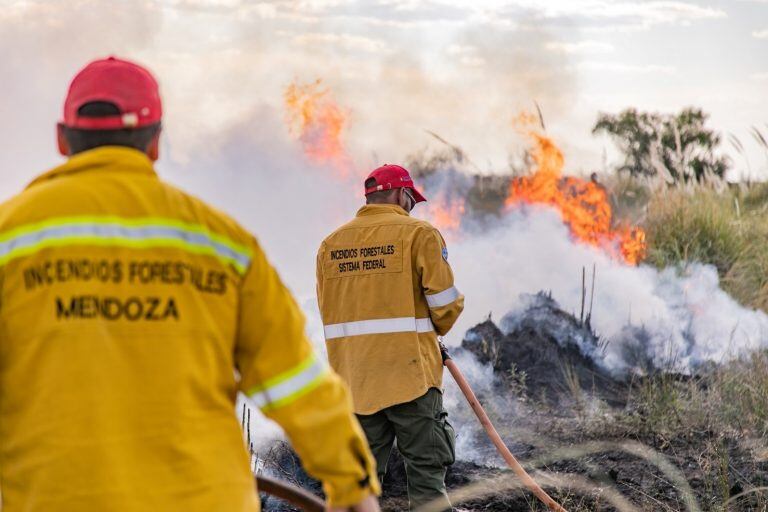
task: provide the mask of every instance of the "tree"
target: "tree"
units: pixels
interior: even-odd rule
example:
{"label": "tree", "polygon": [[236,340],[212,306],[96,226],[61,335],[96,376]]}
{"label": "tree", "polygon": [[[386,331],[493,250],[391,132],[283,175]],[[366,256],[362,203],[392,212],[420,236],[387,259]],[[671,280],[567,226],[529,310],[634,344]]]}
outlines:
{"label": "tree", "polygon": [[729,158],[714,154],[721,141],[720,135],[706,128],[705,124],[709,116],[700,109],[694,108],[683,109],[679,114],[666,114],[642,112],[629,108],[616,115],[601,113],[592,131],[593,134],[604,133],[611,135],[625,155],[624,164],[617,170],[627,172],[634,176],[649,176],[660,175],[669,183],[700,181],[712,177],[723,177],[729,166]]}

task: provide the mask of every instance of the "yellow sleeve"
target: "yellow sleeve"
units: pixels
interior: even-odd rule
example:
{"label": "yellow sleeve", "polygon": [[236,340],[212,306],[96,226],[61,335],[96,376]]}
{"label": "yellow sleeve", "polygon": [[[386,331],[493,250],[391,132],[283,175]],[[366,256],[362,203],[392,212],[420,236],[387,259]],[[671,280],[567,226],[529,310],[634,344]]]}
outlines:
{"label": "yellow sleeve", "polygon": [[241,287],[238,334],[235,357],[240,377],[240,388],[265,414],[283,428],[308,473],[322,482],[329,503],[333,506],[349,506],[374,493],[380,493],[374,462],[363,433],[354,415],[350,395],[345,385],[315,354],[304,333],[304,316],[255,241],[252,260]]}
{"label": "yellow sleeve", "polygon": [[464,297],[454,285],[454,279],[452,270],[448,262],[448,252],[443,238],[436,229],[425,229],[418,233],[413,247],[416,269],[420,276],[422,288],[428,305],[431,319],[438,335],[445,335],[455,323],[463,309]]}

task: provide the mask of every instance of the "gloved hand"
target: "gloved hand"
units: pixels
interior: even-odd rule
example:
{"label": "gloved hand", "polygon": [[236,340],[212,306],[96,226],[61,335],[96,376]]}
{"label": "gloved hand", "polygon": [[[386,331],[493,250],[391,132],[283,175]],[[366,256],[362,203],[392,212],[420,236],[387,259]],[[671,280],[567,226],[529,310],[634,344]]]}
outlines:
{"label": "gloved hand", "polygon": [[443,363],[445,363],[448,359],[452,359],[451,358],[447,350],[447,348],[443,343],[441,338],[438,338],[438,341],[442,359]]}
{"label": "gloved hand", "polygon": [[371,495],[366,498],[360,502],[350,507],[331,507],[327,510],[330,512],[380,512],[380,508],[376,496]]}

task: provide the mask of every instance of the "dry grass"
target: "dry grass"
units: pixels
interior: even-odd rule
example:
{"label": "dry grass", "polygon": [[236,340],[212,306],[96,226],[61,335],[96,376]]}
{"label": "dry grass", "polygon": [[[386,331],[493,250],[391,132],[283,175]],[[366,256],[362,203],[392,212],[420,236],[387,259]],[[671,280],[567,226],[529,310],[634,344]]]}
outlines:
{"label": "dry grass", "polygon": [[[702,368],[696,376],[660,375],[635,380],[631,385],[629,404],[623,412],[581,420],[582,435],[588,439],[637,439],[662,451],[683,469],[691,482],[696,482],[698,505],[706,511],[749,510],[768,511],[768,351],[758,351],[726,364]],[[747,306],[768,311],[768,183],[728,188],[721,183],[673,188],[660,187],[649,181],[616,179],[610,184],[614,194],[614,208],[621,215],[643,225],[647,232],[649,247],[647,262],[661,268],[695,262],[711,264],[717,268],[724,289],[738,301]]]}
{"label": "dry grass", "polygon": [[613,193],[614,208],[618,216],[641,224],[646,231],[649,247],[646,262],[661,268],[693,262],[712,264],[717,268],[724,289],[743,305],[768,311],[768,184],[754,184],[750,186],[727,186],[723,181],[672,188],[660,187],[657,182],[620,178],[615,178],[608,183]]}

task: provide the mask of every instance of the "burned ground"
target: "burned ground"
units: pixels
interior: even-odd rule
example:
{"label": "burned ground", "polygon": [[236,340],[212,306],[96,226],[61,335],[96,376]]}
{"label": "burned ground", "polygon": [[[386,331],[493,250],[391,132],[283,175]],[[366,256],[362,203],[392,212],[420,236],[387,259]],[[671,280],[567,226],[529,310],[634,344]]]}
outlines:
{"label": "burned ground", "polygon": [[[552,495],[570,510],[589,510],[612,511],[617,509],[600,496],[600,488],[605,486],[614,487],[640,510],[688,510],[684,496],[666,474],[644,459],[617,449],[609,449],[581,457],[554,462],[546,468],[550,471],[584,476],[596,487],[593,493],[581,493],[567,490],[551,491]],[[644,444],[658,447],[667,459],[680,469],[693,490],[697,502],[702,510],[724,510],[722,501],[736,496],[753,486],[765,486],[768,482],[768,461],[755,461],[754,455],[739,447],[736,440],[722,438],[714,432],[701,432],[689,437],[670,440],[646,439]],[[509,490],[455,504],[465,510],[490,512],[544,510],[531,494],[517,490]],[[515,482],[515,477],[507,470],[485,466],[458,460],[448,471],[446,481],[450,493],[471,484],[507,476],[510,482]],[[290,480],[322,496],[320,484],[308,477],[300,468],[298,459],[286,445],[272,451],[267,471],[276,476]],[[407,510],[407,498],[404,467],[400,455],[394,449],[383,490],[382,509],[391,512]],[[757,494],[750,494],[734,500],[727,510],[765,510],[766,502]],[[297,510],[274,498],[262,496],[264,510],[284,512]],[[718,446],[720,459],[715,458],[708,460],[706,456],[707,447],[713,443]],[[615,443],[622,443],[627,439],[617,439]],[[522,454],[516,454],[524,461]]]}
{"label": "burned ground", "polygon": [[468,331],[461,345],[462,349],[472,352],[481,363],[490,363],[497,377],[497,385],[500,392],[504,392],[513,379],[524,385],[529,396],[552,405],[569,406],[583,394],[590,394],[615,406],[622,406],[626,404],[625,382],[599,366],[588,353],[600,351],[603,341],[590,329],[588,320],[581,320],[561,310],[548,294],[540,293],[528,298],[528,306],[520,314],[508,315],[501,320],[501,329],[489,319]]}
{"label": "burned ground", "polygon": [[[602,340],[590,330],[588,322],[562,311],[548,295],[538,293],[521,313],[504,317],[498,325],[488,320],[470,329],[454,357],[459,361],[471,354],[494,375],[492,387],[477,394],[510,449],[527,469],[555,473],[565,478],[575,474],[591,488],[578,491],[574,482],[550,491],[569,511],[618,510],[607,499],[605,489],[615,489],[638,510],[745,510],[768,510],[768,502],[757,489],[768,486],[768,453],[761,440],[742,428],[730,428],[732,418],[720,418],[711,405],[710,387],[722,384],[706,377],[655,372],[641,376],[616,377],[596,363],[590,352],[601,350]],[[470,498],[455,504],[466,510],[493,512],[544,509],[530,493],[507,487],[517,480],[503,465],[464,403],[450,411],[451,417],[473,428],[462,430],[464,446],[471,446],[472,460],[459,460],[449,469],[446,481],[451,493],[476,484],[495,486],[492,494]],[[298,460],[286,444],[280,443],[261,455],[263,470],[320,494],[321,486],[302,471]],[[384,485],[382,508],[389,511],[407,510],[406,480],[402,459],[394,448]],[[264,511],[294,510],[274,498],[264,497]],[[693,501],[686,501],[687,488],[692,493]],[[768,366],[761,364],[756,370],[762,373]],[[737,397],[746,393],[736,387]]]}

